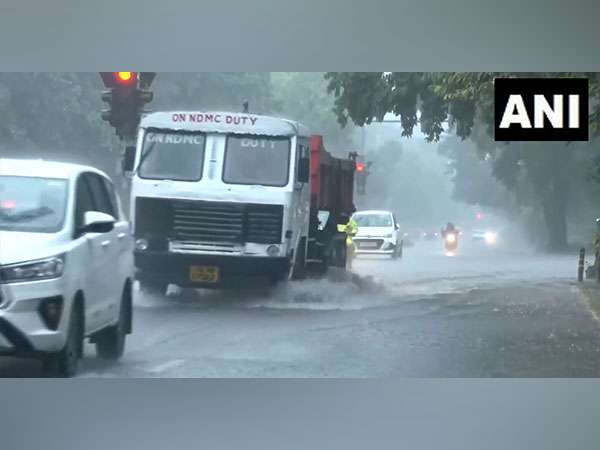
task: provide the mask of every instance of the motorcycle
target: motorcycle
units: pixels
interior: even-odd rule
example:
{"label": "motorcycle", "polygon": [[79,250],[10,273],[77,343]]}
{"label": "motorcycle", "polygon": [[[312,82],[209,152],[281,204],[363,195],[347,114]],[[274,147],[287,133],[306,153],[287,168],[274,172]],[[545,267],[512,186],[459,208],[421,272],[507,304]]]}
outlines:
{"label": "motorcycle", "polygon": [[449,252],[454,252],[456,249],[458,245],[459,233],[455,231],[449,231],[445,233],[444,237],[445,247],[448,253]]}

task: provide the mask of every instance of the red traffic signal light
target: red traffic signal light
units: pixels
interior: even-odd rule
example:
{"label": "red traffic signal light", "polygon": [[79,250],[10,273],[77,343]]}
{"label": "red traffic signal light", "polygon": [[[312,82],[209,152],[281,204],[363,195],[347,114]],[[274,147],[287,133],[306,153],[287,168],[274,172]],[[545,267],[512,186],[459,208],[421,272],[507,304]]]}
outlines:
{"label": "red traffic signal light", "polygon": [[357,163],[356,166],[356,171],[359,172],[364,172],[364,170],[365,168],[363,163]]}
{"label": "red traffic signal light", "polygon": [[115,74],[118,81],[122,83],[129,83],[133,81],[134,81],[135,77],[133,72],[116,72]]}

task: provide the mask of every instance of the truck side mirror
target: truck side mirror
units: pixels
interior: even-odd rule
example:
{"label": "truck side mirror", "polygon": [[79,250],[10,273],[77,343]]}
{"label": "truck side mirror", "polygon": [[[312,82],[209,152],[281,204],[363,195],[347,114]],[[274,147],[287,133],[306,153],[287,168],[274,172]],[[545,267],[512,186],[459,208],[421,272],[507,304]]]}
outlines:
{"label": "truck side mirror", "polygon": [[298,162],[297,181],[304,183],[308,183],[310,179],[310,162],[309,158],[299,158]]}
{"label": "truck side mirror", "polygon": [[124,173],[133,172],[135,161],[135,154],[136,148],[133,146],[128,146],[127,148],[126,146],[124,157],[122,163],[122,169]]}

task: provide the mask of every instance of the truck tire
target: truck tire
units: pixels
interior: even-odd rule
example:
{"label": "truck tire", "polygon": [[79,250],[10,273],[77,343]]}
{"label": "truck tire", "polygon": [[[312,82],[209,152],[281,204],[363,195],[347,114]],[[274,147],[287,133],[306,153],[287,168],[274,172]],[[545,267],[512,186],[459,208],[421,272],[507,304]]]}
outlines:
{"label": "truck tire", "polygon": [[345,269],[347,265],[347,247],[345,241],[339,240],[334,247],[334,254],[332,264],[333,266],[338,268]]}
{"label": "truck tire", "polygon": [[294,263],[291,269],[290,278],[292,280],[301,280],[305,278],[306,274],[306,254],[307,250],[306,245],[306,238],[302,237],[299,242],[298,246],[294,253]]}

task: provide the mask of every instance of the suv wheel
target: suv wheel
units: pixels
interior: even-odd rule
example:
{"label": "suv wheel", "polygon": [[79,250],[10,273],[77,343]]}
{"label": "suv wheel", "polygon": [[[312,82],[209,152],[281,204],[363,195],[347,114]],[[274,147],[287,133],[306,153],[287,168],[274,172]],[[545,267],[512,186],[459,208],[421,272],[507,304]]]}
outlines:
{"label": "suv wheel", "polygon": [[59,352],[46,355],[42,358],[42,369],[45,375],[67,378],[73,377],[77,372],[79,360],[82,356],[83,352],[83,339],[84,335],[83,312],[79,303],[74,303],[71,312],[67,334],[67,340],[63,349]]}
{"label": "suv wheel", "polygon": [[95,343],[97,356],[103,359],[113,360],[117,360],[123,355],[125,346],[125,341],[131,319],[132,310],[131,293],[131,289],[126,287],[123,292],[119,312],[119,317],[117,323],[109,328],[101,332],[98,336]]}

